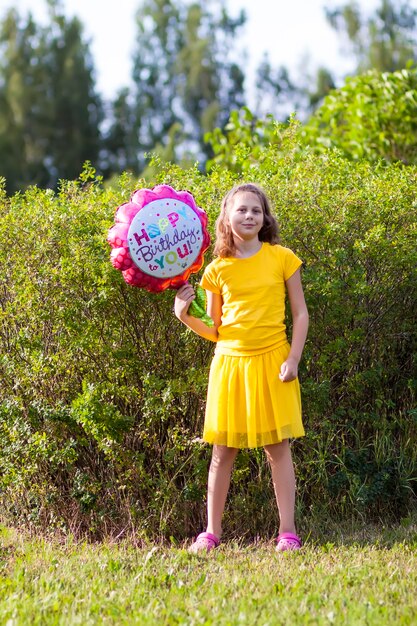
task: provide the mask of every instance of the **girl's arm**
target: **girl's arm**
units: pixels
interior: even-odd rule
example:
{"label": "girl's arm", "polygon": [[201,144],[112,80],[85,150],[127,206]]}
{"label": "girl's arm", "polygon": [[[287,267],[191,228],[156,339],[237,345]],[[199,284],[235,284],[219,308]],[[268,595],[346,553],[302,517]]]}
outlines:
{"label": "girl's arm", "polygon": [[203,321],[188,314],[188,309],[191,303],[195,298],[195,293],[193,287],[187,283],[177,291],[175,299],[174,309],[176,317],[197,334],[206,339],[216,342],[218,337],[218,328],[221,322],[222,300],[221,295],[207,291],[207,312],[214,322],[214,327],[208,327]]}
{"label": "girl's arm", "polygon": [[287,290],[291,309],[293,325],[291,347],[287,360],[282,364],[279,378],[284,382],[288,382],[295,379],[298,374],[298,366],[303,350],[307,335],[309,318],[301,281],[301,274],[299,269],[286,281]]}

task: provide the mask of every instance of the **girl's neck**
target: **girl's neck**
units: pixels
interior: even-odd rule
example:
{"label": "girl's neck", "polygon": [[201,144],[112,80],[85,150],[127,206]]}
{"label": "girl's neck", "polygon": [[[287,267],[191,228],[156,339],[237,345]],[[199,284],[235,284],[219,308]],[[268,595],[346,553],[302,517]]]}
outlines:
{"label": "girl's neck", "polygon": [[250,240],[243,240],[234,238],[235,250],[234,256],[237,258],[246,258],[254,255],[262,248],[262,243],[257,237]]}

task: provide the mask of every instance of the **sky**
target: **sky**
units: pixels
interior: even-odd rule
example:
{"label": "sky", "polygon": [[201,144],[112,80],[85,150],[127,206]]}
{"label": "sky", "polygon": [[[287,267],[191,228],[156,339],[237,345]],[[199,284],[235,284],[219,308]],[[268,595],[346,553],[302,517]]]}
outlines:
{"label": "sky", "polygon": [[[249,81],[265,52],[274,66],[286,65],[291,71],[291,76],[302,75],[313,71],[320,65],[327,67],[337,76],[343,76],[353,70],[353,61],[341,49],[337,34],[327,24],[324,13],[324,6],[331,7],[342,5],[344,0],[227,0],[226,5],[230,15],[237,15],[243,8],[248,16],[240,41],[247,53],[246,72]],[[142,0],[63,0],[66,15],[79,17],[84,26],[86,39],[90,41],[96,72],[97,89],[105,98],[112,99],[119,89],[130,84],[131,76],[131,59],[135,37],[135,13]],[[13,7],[25,15],[30,10],[36,19],[42,23],[46,15],[46,0],[0,0],[0,20],[4,15],[7,9]],[[379,0],[357,0],[359,6],[369,10],[379,5]]]}

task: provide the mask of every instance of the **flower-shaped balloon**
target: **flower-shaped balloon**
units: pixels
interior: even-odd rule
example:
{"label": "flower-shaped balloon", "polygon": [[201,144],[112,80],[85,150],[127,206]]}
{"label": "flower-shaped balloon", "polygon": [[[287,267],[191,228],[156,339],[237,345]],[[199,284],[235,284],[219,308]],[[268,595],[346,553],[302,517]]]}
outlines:
{"label": "flower-shaped balloon", "polygon": [[115,224],[109,231],[107,240],[112,247],[111,260],[114,267],[122,272],[125,281],[129,284],[144,288],[152,292],[159,292],[169,288],[178,288],[186,282],[191,273],[197,272],[203,264],[203,256],[210,243],[210,237],[207,231],[207,214],[197,206],[191,193],[187,191],[176,191],[168,185],[159,185],[151,189],[138,189],[132,195],[130,201],[118,207],[115,218]]}

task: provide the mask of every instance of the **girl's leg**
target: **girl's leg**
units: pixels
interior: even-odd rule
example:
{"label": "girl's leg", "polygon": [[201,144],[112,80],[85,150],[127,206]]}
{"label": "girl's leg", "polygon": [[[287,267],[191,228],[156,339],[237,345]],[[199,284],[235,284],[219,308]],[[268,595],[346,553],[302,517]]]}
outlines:
{"label": "girl's leg", "polygon": [[265,446],[265,452],[271,468],[272,479],[279,513],[280,520],[279,533],[295,533],[295,492],[296,486],[294,469],[291,452],[288,438],[280,443],[271,445]]}
{"label": "girl's leg", "polygon": [[229,487],[232,468],[238,449],[220,445],[214,445],[212,455],[208,479],[207,506],[207,532],[211,533],[220,539],[222,532],[221,522]]}

